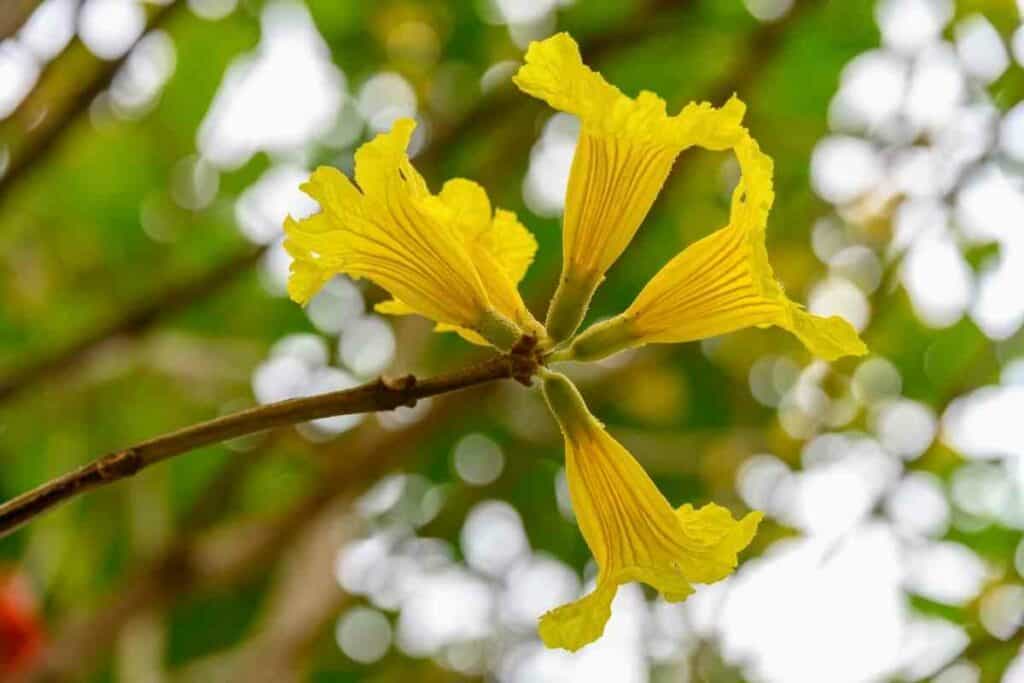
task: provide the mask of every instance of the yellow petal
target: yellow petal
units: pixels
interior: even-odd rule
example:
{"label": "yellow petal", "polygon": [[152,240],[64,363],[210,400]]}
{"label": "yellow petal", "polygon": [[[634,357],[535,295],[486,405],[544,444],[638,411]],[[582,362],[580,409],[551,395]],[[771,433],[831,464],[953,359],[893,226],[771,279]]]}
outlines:
{"label": "yellow petal", "polygon": [[[490,346],[491,344],[478,333],[470,329],[443,323],[436,323],[434,331],[439,333],[454,332],[467,341],[480,346]],[[377,303],[374,308],[378,313],[397,316],[419,314],[416,310],[400,301],[393,299]]]}
{"label": "yellow petal", "polygon": [[525,57],[525,63],[513,77],[514,83],[523,91],[545,101],[554,108],[583,117],[609,110],[621,94],[619,90],[606,82],[602,76],[583,65],[578,46],[568,34],[563,32],[530,44]]}
{"label": "yellow petal", "polygon": [[464,240],[468,251],[476,266],[483,284],[495,309],[509,319],[515,322],[526,332],[539,335],[543,328],[528,311],[516,287],[532,262],[537,246],[535,238],[517,219],[514,213],[498,209],[492,216],[490,203],[483,188],[470,180],[455,179],[446,183],[438,197],[451,212],[453,224]]}
{"label": "yellow petal", "polygon": [[[465,215],[456,211],[441,198],[431,195],[419,173],[411,166],[406,151],[415,123],[410,119],[397,120],[392,131],[378,136],[357,150],[355,174],[359,189],[337,169],[319,167],[302,188],[321,204],[321,213],[300,221],[286,220],[286,247],[294,260],[289,290],[297,301],[305,303],[330,276],[339,273],[368,278],[391,293],[405,307],[391,308],[390,313],[416,312],[443,324],[474,331],[505,349],[525,331],[515,321],[530,321],[513,283],[502,281],[503,272],[493,273],[493,257],[480,257],[479,235],[492,224],[488,199],[479,188]],[[475,240],[469,240],[465,224],[483,222]]]}
{"label": "yellow petal", "polygon": [[482,249],[495,261],[514,286],[521,281],[533,259],[537,249],[536,239],[518,220],[515,213],[499,209],[492,215],[490,203],[483,188],[471,181],[459,178],[447,181],[438,197],[451,211],[454,224],[467,243]]}
{"label": "yellow petal", "polygon": [[563,259],[568,268],[567,277],[588,283],[597,284],[628,244],[643,221],[669,173],[679,150],[674,147],[636,144],[613,137],[604,137],[585,132],[580,135],[570,174],[566,198],[563,233]]}
{"label": "yellow petal", "polygon": [[545,101],[554,108],[580,117],[584,129],[595,134],[630,138],[636,141],[682,148],[697,144],[714,149],[723,149],[732,145],[745,107],[736,97],[720,110],[705,104],[690,103],[678,116],[667,116],[664,101],[651,91],[641,91],[635,99],[630,98],[596,72],[584,65],[578,46],[569,34],[562,32],[541,41],[532,42],[526,52],[524,64],[513,77],[513,81],[522,91]]}
{"label": "yellow petal", "polygon": [[846,320],[838,316],[825,317],[809,314],[796,304],[792,304],[789,310],[789,319],[780,325],[794,334],[815,355],[828,360],[833,360],[848,355],[860,356],[866,354],[868,349],[855,330]]}
{"label": "yellow petal", "polygon": [[457,230],[467,235],[468,239],[475,239],[482,232],[488,228],[491,220],[492,211],[490,202],[485,191],[479,184],[469,180],[460,178],[450,179],[445,183],[437,197],[452,211],[452,221]]}
{"label": "yellow petal", "polygon": [[545,645],[550,648],[559,648],[575,651],[599,638],[603,633],[605,626],[611,615],[611,604],[616,592],[616,587],[606,585],[600,587],[577,601],[555,608],[542,616],[539,623],[538,632]]}
{"label": "yellow petal", "polygon": [[582,125],[567,189],[563,234],[563,274],[548,317],[548,330],[554,340],[568,339],[578,325],[598,284],[632,239],[662,187],[680,151],[695,144],[718,150],[733,145],[742,135],[743,104],[735,97],[721,110],[706,104],[690,104],[675,116],[667,115],[663,99],[645,90],[634,99],[627,96],[583,64],[576,42],[563,32],[529,46],[525,64],[513,79],[521,89],[546,101],[556,108],[580,116]]}
{"label": "yellow petal", "polygon": [[[453,179],[446,183],[434,202],[433,211],[446,215],[446,223],[452,227],[473,262],[490,304],[498,313],[517,324],[523,332],[538,335],[542,333],[542,327],[528,311],[516,287],[532,260],[537,247],[535,239],[510,211],[497,210],[492,216],[491,205],[485,191],[477,183],[464,179]],[[440,321],[435,329],[439,332],[453,331],[474,344],[487,345],[487,341],[470,327]],[[384,301],[376,307],[379,312],[392,315],[427,314],[402,301]]]}
{"label": "yellow petal", "polygon": [[301,185],[301,189],[320,204],[322,211],[314,221],[305,220],[305,231],[322,232],[337,228],[342,224],[363,220],[363,196],[359,191],[341,171],[333,167],[321,166],[314,171],[307,182]]}
{"label": "yellow petal", "polygon": [[287,284],[287,291],[291,299],[303,305],[307,304],[311,299],[332,277],[332,273],[324,270],[311,261],[294,259],[290,267],[289,278]]}
{"label": "yellow petal", "polygon": [[491,222],[491,228],[483,233],[480,239],[482,247],[495,257],[513,283],[518,285],[522,280],[533,261],[538,247],[536,238],[518,219],[515,213],[507,210],[497,209]]}
{"label": "yellow petal", "polygon": [[610,614],[609,607],[618,585],[635,580],[652,586],[670,600],[680,601],[692,592],[691,582],[707,583],[722,579],[737,566],[737,554],[751,542],[761,514],[752,512],[738,522],[722,507],[710,505],[695,511],[688,505],[675,511],[637,461],[617,442],[589,412],[577,390],[565,376],[549,372],[544,375],[544,395],[565,436],[567,481],[578,524],[599,568],[596,591],[581,600],[554,610],[541,620],[541,636],[549,646],[576,649],[599,637]]}
{"label": "yellow petal", "polygon": [[435,327],[435,332],[443,333],[448,332],[453,332],[457,334],[465,340],[475,345],[482,346],[488,346],[491,344],[478,333],[472,330],[466,328],[439,323]]}
{"label": "yellow petal", "polygon": [[412,165],[407,155],[407,149],[416,125],[413,119],[403,118],[395,121],[391,131],[379,135],[359,148],[355,155],[355,179],[365,196],[388,204],[391,200],[387,195],[399,184],[403,193],[414,198],[424,198],[430,194],[423,178]]}
{"label": "yellow petal", "polygon": [[[296,240],[285,240],[284,247],[292,258],[287,288],[290,298],[304,306],[334,274],[314,252]],[[324,214],[318,214],[305,220],[306,230],[313,232],[322,232],[331,228]],[[292,218],[286,217],[285,228],[286,233],[299,231],[301,229]]]}
{"label": "yellow petal", "polygon": [[816,355],[831,360],[847,355],[863,355],[867,349],[850,324],[837,316],[825,318],[809,314],[786,296],[769,263],[765,242],[767,218],[773,199],[771,159],[762,153],[753,139],[747,137],[735,148],[743,176],[733,195],[730,224],[685,249],[652,278],[625,313],[585,331],[574,343],[572,356],[582,359],[594,359],[624,348],[649,343],[668,343],[692,341],[722,334],[751,326],[779,326],[792,332]]}
{"label": "yellow petal", "polygon": [[692,505],[686,504],[677,509],[677,517],[689,536],[698,541],[702,552],[696,552],[684,558],[685,573],[698,583],[710,583],[718,581],[729,575],[737,567],[737,555],[752,542],[763,515],[760,511],[750,512],[737,522],[726,508],[710,503],[695,510]]}
{"label": "yellow petal", "polygon": [[395,299],[391,299],[375,304],[374,308],[378,313],[397,316],[415,314],[416,312],[413,308],[402,302]]}

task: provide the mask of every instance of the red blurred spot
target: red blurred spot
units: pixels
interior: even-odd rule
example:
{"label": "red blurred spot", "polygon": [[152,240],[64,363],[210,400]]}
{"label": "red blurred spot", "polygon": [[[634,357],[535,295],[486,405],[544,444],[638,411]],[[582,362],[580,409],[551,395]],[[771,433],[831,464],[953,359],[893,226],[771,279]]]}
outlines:
{"label": "red blurred spot", "polygon": [[29,581],[21,574],[13,572],[1,572],[0,577],[0,677],[23,672],[30,668],[40,654],[44,641],[43,625],[38,611],[38,607]]}

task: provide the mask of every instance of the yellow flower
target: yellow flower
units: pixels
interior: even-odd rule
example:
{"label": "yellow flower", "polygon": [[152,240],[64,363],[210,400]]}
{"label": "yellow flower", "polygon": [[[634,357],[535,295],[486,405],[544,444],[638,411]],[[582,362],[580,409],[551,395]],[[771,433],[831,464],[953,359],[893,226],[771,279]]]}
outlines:
{"label": "yellow flower", "polygon": [[669,601],[681,601],[693,592],[691,582],[710,583],[724,578],[737,567],[737,554],[751,542],[762,516],[760,512],[751,512],[737,522],[725,508],[711,504],[696,510],[688,504],[674,510],[636,460],[610,436],[588,410],[575,386],[562,374],[544,372],[544,395],[563,432],[566,449],[566,469],[571,499],[580,529],[599,567],[595,590],[577,601],[551,610],[540,619],[539,633],[546,646],[576,650],[599,638],[611,613],[610,607],[619,585],[635,580],[654,587]]}
{"label": "yellow flower", "polygon": [[563,233],[563,268],[559,286],[549,310],[546,326],[550,337],[557,342],[569,338],[579,325],[594,292],[607,271],[625,249],[648,212],[680,151],[697,144],[715,151],[732,147],[743,132],[740,123],[745,106],[735,97],[719,110],[706,103],[687,105],[678,115],[667,115],[664,101],[653,93],[644,90],[633,100],[583,64],[577,45],[569,35],[562,32],[543,41],[531,43],[524,64],[513,79],[521,90],[544,100],[557,109],[577,115],[582,124],[567,191]]}
{"label": "yellow flower", "polygon": [[416,122],[404,118],[396,122],[392,130],[363,145],[355,154],[355,185],[336,168],[319,167],[301,188],[321,205],[321,212],[301,221],[285,220],[285,247],[293,258],[288,292],[295,301],[305,304],[331,277],[339,273],[368,278],[392,294],[395,299],[379,305],[377,309],[390,314],[416,313],[437,321],[440,330],[454,330],[476,343],[489,343],[507,351],[522,334],[541,335],[542,329],[526,308],[516,288],[536,252],[536,241],[511,212],[499,210],[493,213],[484,189],[469,180],[449,180],[438,195],[432,195],[405,152]]}
{"label": "yellow flower", "polygon": [[[619,350],[644,344],[691,341],[751,326],[780,326],[792,332],[813,352],[828,359],[867,351],[852,327],[844,319],[813,316],[786,297],[769,264],[765,244],[767,218],[774,199],[771,162],[741,124],[745,106],[735,97],[718,110],[706,103],[689,105],[671,117],[663,100],[648,91],[630,99],[582,63],[577,44],[565,33],[531,45],[514,81],[524,91],[580,118],[582,126],[568,185],[564,223],[562,275],[543,328],[526,309],[517,288],[536,252],[536,241],[511,212],[493,209],[483,189],[469,180],[451,179],[435,196],[411,164],[406,151],[415,123],[405,119],[357,150],[354,184],[338,170],[321,166],[302,188],[321,205],[320,213],[300,221],[287,218],[285,247],[293,258],[288,292],[304,304],[336,273],[368,278],[394,296],[376,308],[387,314],[418,314],[436,320],[438,330],[454,330],[471,341],[508,351],[524,333],[542,338],[545,350],[560,344],[547,360],[594,360]],[[718,505],[672,507],[632,455],[606,432],[568,378],[540,367],[544,396],[564,435],[569,489],[580,530],[599,568],[594,591],[541,617],[539,633],[547,646],[576,650],[601,637],[619,585],[634,581],[649,584],[670,601],[681,601],[694,591],[692,584],[720,581],[736,568],[739,554],[753,539],[762,515],[754,511],[738,520]],[[728,225],[677,254],[645,287],[625,312],[573,338],[595,291],[644,220],[680,152],[695,144],[713,150],[734,150],[742,175],[733,197]]]}
{"label": "yellow flower", "polygon": [[625,312],[609,320],[596,324],[577,337],[565,356],[579,360],[595,360],[625,348],[651,343],[685,342],[722,334],[751,326],[779,326],[795,334],[811,352],[830,361],[846,355],[864,355],[866,347],[848,322],[837,316],[825,318],[810,314],[787,298],[769,263],[765,243],[767,218],[774,198],[772,181],[773,163],[748,134],[734,147],[741,170],[741,179],[733,195],[729,225],[690,246],[675,257],[655,275]]}

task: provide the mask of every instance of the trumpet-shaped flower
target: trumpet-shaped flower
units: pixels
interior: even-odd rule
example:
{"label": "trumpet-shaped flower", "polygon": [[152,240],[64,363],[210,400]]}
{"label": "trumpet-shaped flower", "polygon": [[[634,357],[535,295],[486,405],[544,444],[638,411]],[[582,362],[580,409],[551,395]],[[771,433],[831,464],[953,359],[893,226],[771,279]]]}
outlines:
{"label": "trumpet-shaped flower", "polygon": [[[418,314],[435,320],[439,330],[454,330],[471,341],[509,351],[523,334],[539,337],[545,358],[521,356],[527,344],[512,349],[509,360],[520,360],[543,378],[543,394],[564,435],[568,488],[579,526],[599,568],[593,592],[547,613],[540,619],[539,634],[547,646],[576,650],[601,637],[619,585],[634,581],[649,584],[670,601],[681,601],[694,591],[692,584],[717,582],[731,573],[756,532],[762,513],[752,512],[737,521],[726,509],[713,504],[673,508],[632,455],[606,432],[567,377],[543,368],[545,360],[594,360],[631,346],[696,340],[751,326],[779,326],[792,332],[814,353],[830,360],[867,351],[853,328],[841,318],[814,316],[787,298],[767,259],[766,224],[774,198],[772,163],[741,124],[745,106],[734,97],[721,108],[692,103],[670,117],[663,100],[646,90],[631,99],[583,64],[577,44],[565,33],[532,44],[514,81],[524,91],[582,119],[581,130],[569,180],[564,221],[562,275],[543,328],[526,309],[517,288],[534,256],[537,242],[509,211],[493,210],[484,189],[465,179],[450,180],[435,196],[409,161],[406,150],[415,123],[405,119],[356,151],[354,184],[338,170],[321,166],[302,188],[321,205],[320,213],[300,221],[287,218],[285,247],[293,258],[288,292],[303,304],[337,273],[370,279],[393,295],[377,309],[388,314]],[[742,175],[733,194],[728,225],[683,250],[653,277],[625,312],[574,337],[597,286],[634,237],[682,150],[695,145],[712,150],[734,150]]]}
{"label": "trumpet-shaped flower", "polygon": [[465,179],[449,180],[437,196],[430,193],[424,180],[409,161],[406,151],[415,123],[407,118],[396,122],[392,130],[363,145],[355,154],[355,185],[337,169],[321,166],[301,188],[321,205],[321,212],[301,221],[285,220],[285,247],[293,258],[288,286],[291,297],[304,305],[330,278],[339,273],[368,278],[392,294],[394,300],[378,305],[379,310],[392,314],[416,313],[437,321],[439,329],[455,330],[472,341],[507,349],[523,334],[541,335],[542,329],[526,308],[516,288],[537,250],[535,240],[510,211],[493,212],[483,188]]}
{"label": "trumpet-shaped flower", "polygon": [[765,241],[767,219],[774,197],[772,179],[773,161],[760,150],[756,142],[747,135],[734,147],[742,175],[733,195],[729,225],[694,243],[675,257],[655,275],[625,312],[590,328],[576,338],[566,356],[581,360],[594,360],[625,348],[660,342],[685,342],[722,334],[750,326],[779,326],[795,334],[811,352],[828,360],[866,353],[866,347],[848,322],[836,316],[825,318],[810,314],[787,297],[774,275],[768,260]]}
{"label": "trumpet-shaped flower", "polygon": [[688,504],[674,510],[641,466],[622,445],[615,441],[589,411],[575,387],[564,375],[548,372],[544,374],[544,395],[561,428],[566,446],[566,470],[570,495],[580,529],[599,568],[595,590],[577,601],[554,609],[540,618],[539,634],[547,646],[575,650],[599,638],[611,613],[611,604],[619,585],[636,580],[656,588],[668,601],[681,601],[693,592],[691,582],[708,583],[720,580],[736,569],[738,553],[752,541],[762,516],[760,512],[751,512],[737,522],[725,508],[712,504],[696,509]]}
{"label": "trumpet-shaped flower", "polygon": [[563,229],[563,268],[559,286],[548,313],[547,324],[549,336],[557,342],[572,336],[581,321],[594,292],[610,266],[618,259],[643,221],[681,151],[696,144],[716,151],[732,147],[744,132],[740,124],[745,106],[735,97],[719,110],[706,103],[687,105],[678,115],[668,116],[664,100],[646,90],[631,99],[582,63],[578,46],[568,34],[561,33],[529,46],[522,69],[512,79],[522,91],[547,101],[552,107],[579,116],[582,126],[568,184]]}

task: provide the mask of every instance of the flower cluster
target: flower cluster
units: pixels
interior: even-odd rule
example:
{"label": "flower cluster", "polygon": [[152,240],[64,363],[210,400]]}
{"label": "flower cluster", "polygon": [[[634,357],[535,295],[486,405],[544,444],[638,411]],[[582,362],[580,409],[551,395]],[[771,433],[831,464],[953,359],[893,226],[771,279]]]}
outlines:
{"label": "flower cluster", "polygon": [[[302,188],[321,205],[321,212],[301,221],[287,219],[285,247],[293,258],[289,288],[292,299],[305,304],[328,279],[339,273],[370,279],[395,297],[377,306],[388,314],[419,314],[475,343],[508,351],[523,337],[534,339],[545,363],[597,360],[621,350],[647,344],[693,341],[751,326],[778,326],[796,335],[812,353],[829,360],[867,350],[846,320],[814,316],[787,298],[769,266],[765,242],[766,223],[773,200],[772,163],[741,124],[745,107],[735,96],[720,108],[692,103],[670,117],[662,99],[647,90],[631,99],[583,64],[577,44],[565,33],[531,44],[514,81],[520,89],[580,118],[582,126],[569,180],[564,219],[562,274],[543,326],[530,314],[517,289],[534,256],[537,242],[512,212],[492,208],[484,189],[467,179],[449,180],[437,195],[431,193],[405,153],[415,123],[404,119],[359,149],[355,161],[355,184],[334,168],[319,167]],[[596,589],[581,599],[542,616],[539,631],[547,646],[576,650],[602,635],[618,585],[637,580],[656,588],[667,600],[682,600],[693,591],[691,584],[719,581],[736,567],[738,553],[751,542],[762,515],[753,511],[738,521],[720,505],[672,507],[636,460],[593,418],[577,389],[563,374],[541,367],[544,396],[564,435],[569,489],[579,527],[599,567]],[[576,334],[597,288],[635,235],[681,152],[692,146],[735,152],[741,172],[727,225],[679,253],[658,272],[623,313]]]}

